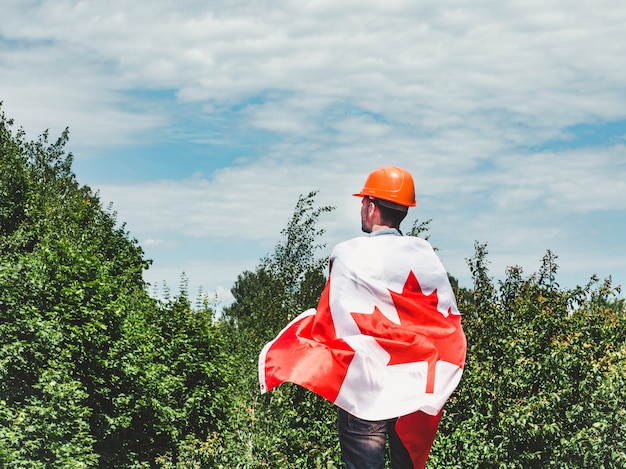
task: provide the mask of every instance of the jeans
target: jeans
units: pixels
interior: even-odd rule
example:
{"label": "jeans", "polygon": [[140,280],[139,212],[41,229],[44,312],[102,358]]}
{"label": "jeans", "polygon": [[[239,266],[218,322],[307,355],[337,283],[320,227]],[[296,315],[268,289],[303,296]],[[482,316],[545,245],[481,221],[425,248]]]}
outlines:
{"label": "jeans", "polygon": [[383,469],[385,465],[385,448],[387,437],[389,441],[391,469],[413,469],[413,465],[408,452],[396,434],[395,427],[396,418],[379,421],[369,421],[358,418],[338,407],[338,430],[341,449],[342,459],[347,469]]}

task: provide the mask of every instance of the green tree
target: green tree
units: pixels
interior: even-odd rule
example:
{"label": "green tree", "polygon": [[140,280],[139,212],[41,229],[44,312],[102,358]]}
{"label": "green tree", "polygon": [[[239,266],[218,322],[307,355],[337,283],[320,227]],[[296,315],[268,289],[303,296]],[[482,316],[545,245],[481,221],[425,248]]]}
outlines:
{"label": "green tree", "polygon": [[292,217],[282,232],[283,238],[276,246],[274,252],[261,260],[255,271],[241,273],[232,290],[235,301],[223,311],[221,322],[233,355],[237,361],[239,378],[234,384],[232,396],[234,402],[228,431],[209,438],[201,448],[204,455],[211,455],[211,467],[338,467],[338,443],[335,432],[335,408],[321,398],[295,385],[286,384],[261,397],[258,386],[257,359],[262,346],[271,339],[292,319],[301,312],[316,305],[326,281],[327,259],[318,257],[316,252],[324,246],[318,242],[324,231],[317,228],[318,219],[324,213],[331,211],[332,207],[315,207],[315,191],[299,198]]}
{"label": "green tree", "polygon": [[626,375],[626,319],[623,302],[616,297],[619,289],[613,288],[609,279],[602,283],[595,277],[585,286],[569,290],[560,288],[556,280],[558,267],[553,252],[547,252],[537,273],[524,277],[520,267],[510,267],[504,280],[496,287],[489,276],[486,245],[476,244],[476,257],[468,261],[474,277],[473,300],[460,305],[465,315],[463,320],[468,343],[468,351],[465,372],[460,386],[449,402],[430,459],[431,467],[505,467],[509,468],[550,467],[566,468],[589,467],[621,468],[626,466],[626,389],[623,385]]}
{"label": "green tree", "polygon": [[[128,428],[132,433],[123,437],[136,441],[137,447],[142,449],[141,460],[155,461],[167,467],[187,458],[191,448],[201,447],[207,437],[225,428],[230,404],[228,384],[235,369],[226,350],[223,336],[213,317],[214,313],[206,296],[200,298],[194,308],[188,300],[187,279],[183,277],[179,294],[160,303],[158,308],[145,314],[140,313],[129,318],[124,327],[124,339],[118,343],[117,353],[124,364],[125,373],[133,383],[123,397],[123,403],[129,409],[122,416],[133,416],[135,420]],[[206,464],[200,467],[212,467]]]}
{"label": "green tree", "polygon": [[103,427],[99,422],[106,417],[103,389],[111,386],[112,372],[106,362],[110,344],[118,337],[124,298],[136,291],[143,291],[142,271],[147,266],[139,246],[128,238],[123,229],[115,228],[115,217],[101,208],[97,198],[88,187],[80,187],[71,171],[72,156],[63,152],[69,134],[66,130],[55,143],[49,143],[47,132],[32,142],[27,142],[22,131],[11,133],[12,122],[1,113],[0,120],[0,291],[0,399],[3,432],[0,442],[6,466],[50,467],[93,466],[98,459],[95,447]]}
{"label": "green tree", "polygon": [[178,459],[179,450],[221,428],[225,421],[229,370],[233,369],[208,302],[204,301],[192,309],[184,286],[179,297],[161,304],[148,296],[142,274],[149,265],[139,244],[118,224],[114,212],[101,206],[98,196],[88,186],[80,186],[71,170],[72,155],[64,153],[69,133],[65,131],[56,142],[50,143],[46,132],[33,142],[26,141],[23,131],[11,132],[12,121],[0,116],[0,468],[148,467],[156,465],[156,457]]}

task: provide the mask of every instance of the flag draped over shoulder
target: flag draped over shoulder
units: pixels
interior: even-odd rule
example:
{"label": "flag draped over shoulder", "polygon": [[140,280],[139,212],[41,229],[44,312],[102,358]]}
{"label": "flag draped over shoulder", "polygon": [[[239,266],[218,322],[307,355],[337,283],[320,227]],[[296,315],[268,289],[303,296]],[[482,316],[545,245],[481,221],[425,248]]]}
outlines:
{"label": "flag draped over shoulder", "polygon": [[465,358],[466,344],[455,299],[444,267],[428,242],[415,237],[382,235],[356,238],[337,245],[331,254],[329,278],[316,309],[305,311],[284,328],[275,339],[264,347],[259,358],[259,379],[262,392],[268,391],[284,382],[292,382],[309,389],[356,416],[370,421],[399,417],[395,429],[412,456],[416,467],[423,466],[433,441],[443,406],[460,381]]}

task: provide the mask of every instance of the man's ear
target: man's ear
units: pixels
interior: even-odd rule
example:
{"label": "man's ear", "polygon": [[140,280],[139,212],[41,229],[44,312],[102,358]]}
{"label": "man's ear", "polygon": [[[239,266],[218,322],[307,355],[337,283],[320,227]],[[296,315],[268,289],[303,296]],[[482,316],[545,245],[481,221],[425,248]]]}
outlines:
{"label": "man's ear", "polygon": [[379,208],[376,203],[371,203],[371,204],[368,208],[368,213],[370,217],[374,217],[371,219],[376,223],[378,223],[381,219],[381,214]]}
{"label": "man's ear", "polygon": [[368,211],[371,215],[372,214],[377,210],[377,204],[371,201],[370,202],[368,206]]}

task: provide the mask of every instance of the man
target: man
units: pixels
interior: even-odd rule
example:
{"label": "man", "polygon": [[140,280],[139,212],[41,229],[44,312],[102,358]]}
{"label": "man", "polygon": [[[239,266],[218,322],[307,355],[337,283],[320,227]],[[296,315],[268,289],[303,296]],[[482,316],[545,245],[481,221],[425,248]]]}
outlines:
{"label": "man", "polygon": [[466,346],[456,302],[444,268],[430,245],[422,239],[402,236],[400,226],[409,208],[416,205],[413,180],[409,172],[401,168],[389,166],[377,169],[369,175],[362,190],[354,195],[362,198],[361,213],[362,230],[369,234],[338,244],[331,253],[329,278],[316,309],[307,310],[295,319],[271,342],[265,346],[259,358],[259,377],[263,393],[286,381],[302,385],[332,402],[338,407],[338,429],[343,461],[348,469],[383,469],[385,462],[386,441],[389,440],[391,467],[395,469],[423,468],[434,439],[444,403],[456,387],[461,378]]}

